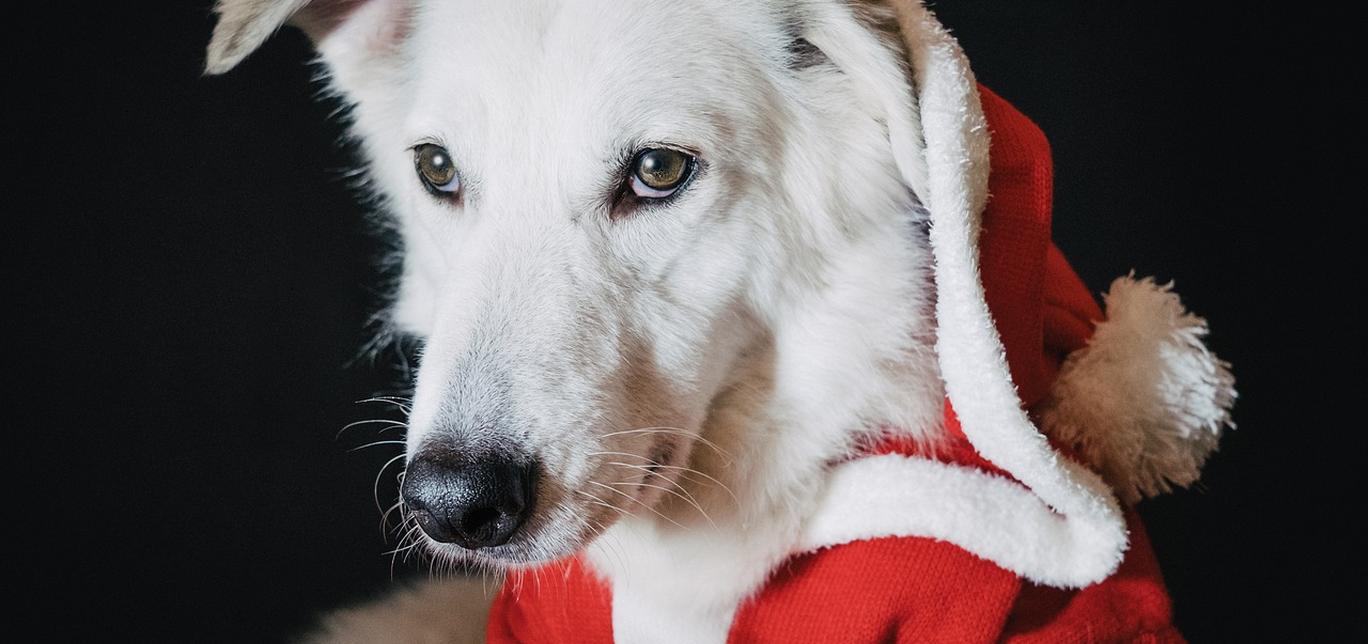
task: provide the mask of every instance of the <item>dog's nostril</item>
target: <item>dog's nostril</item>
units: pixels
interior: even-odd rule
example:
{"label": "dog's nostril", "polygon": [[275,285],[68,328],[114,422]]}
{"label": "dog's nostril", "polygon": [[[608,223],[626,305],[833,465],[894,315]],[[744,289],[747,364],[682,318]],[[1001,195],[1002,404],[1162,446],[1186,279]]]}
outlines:
{"label": "dog's nostril", "polygon": [[473,549],[506,543],[530,514],[534,505],[535,465],[499,459],[488,459],[471,463],[455,457],[450,451],[420,452],[409,465],[402,490],[403,497],[423,532],[436,541],[456,544]]}
{"label": "dog's nostril", "polygon": [[449,535],[445,538],[440,538],[433,535],[445,535],[449,532],[443,522],[438,519],[434,514],[425,508],[414,508],[412,513],[421,530],[425,533],[437,540],[445,542],[450,542]]}
{"label": "dog's nostril", "polygon": [[460,521],[461,531],[470,541],[481,542],[492,541],[495,533],[499,530],[499,524],[503,514],[495,508],[475,508],[464,515]]}
{"label": "dog's nostril", "polygon": [[497,521],[501,513],[494,508],[475,508],[465,514],[461,521],[463,529],[473,531],[484,527]]}

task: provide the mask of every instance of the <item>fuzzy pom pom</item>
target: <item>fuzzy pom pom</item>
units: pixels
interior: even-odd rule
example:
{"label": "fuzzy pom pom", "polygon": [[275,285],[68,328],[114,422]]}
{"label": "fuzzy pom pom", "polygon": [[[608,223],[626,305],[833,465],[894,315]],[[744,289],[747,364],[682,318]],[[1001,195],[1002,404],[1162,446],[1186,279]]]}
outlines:
{"label": "fuzzy pom pom", "polygon": [[1206,320],[1187,311],[1170,284],[1156,284],[1152,278],[1136,279],[1132,275],[1115,280],[1104,296],[1107,320],[1099,322],[1088,346],[1069,355],[1039,412],[1042,428],[1054,438],[1077,448],[1081,456],[1097,469],[1127,504],[1196,482],[1206,458],[1215,450],[1223,429],[1234,426],[1229,412],[1237,396],[1229,364],[1217,358],[1202,342],[1208,331]]}

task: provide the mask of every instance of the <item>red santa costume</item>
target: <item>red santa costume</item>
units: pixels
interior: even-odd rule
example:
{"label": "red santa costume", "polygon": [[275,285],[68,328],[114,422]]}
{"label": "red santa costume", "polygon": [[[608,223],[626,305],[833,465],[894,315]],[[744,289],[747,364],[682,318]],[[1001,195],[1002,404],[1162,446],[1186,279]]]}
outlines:
{"label": "red santa costume", "polygon": [[[890,440],[833,467],[831,481],[792,554],[738,605],[727,632],[728,642],[1011,642],[1182,641],[1171,623],[1169,599],[1142,526],[1127,506],[1148,495],[1192,482],[1229,419],[1234,383],[1227,367],[1201,344],[1206,322],[1184,311],[1176,295],[1149,280],[1117,279],[1106,296],[1106,316],[1050,239],[1051,161],[1044,134],[1012,106],[975,82],[957,45],[919,2],[894,1],[915,74],[924,163],[907,178],[930,212],[937,295],[937,351],[947,396],[945,420],[950,445],[931,454],[914,444]],[[549,564],[538,576],[555,581],[504,589],[495,600],[487,628],[488,642],[612,642],[613,591],[581,557]]]}

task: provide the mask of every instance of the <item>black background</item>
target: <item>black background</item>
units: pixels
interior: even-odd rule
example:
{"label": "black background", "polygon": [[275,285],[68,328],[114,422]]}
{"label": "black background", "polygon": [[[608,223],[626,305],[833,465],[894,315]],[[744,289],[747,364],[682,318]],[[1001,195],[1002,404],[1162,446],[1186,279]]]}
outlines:
{"label": "black background", "polygon": [[[320,610],[381,593],[394,580],[426,573],[412,562],[392,565],[371,492],[375,474],[399,445],[347,451],[377,438],[376,426],[336,435],[347,422],[393,414],[360,398],[403,389],[407,375],[393,352],[354,363],[383,290],[382,243],[372,234],[344,173],[353,164],[328,100],[316,100],[304,37],[288,29],[226,78],[202,78],[203,49],[212,25],[207,4],[166,1],[9,9],[6,271],[13,333],[6,409],[11,475],[9,608],[38,625],[43,640],[274,641],[303,629]],[[1354,526],[1363,506],[1352,465],[1363,453],[1362,422],[1339,416],[1361,393],[1363,280],[1356,278],[1363,183],[1349,162],[1361,144],[1360,56],[1350,49],[1349,17],[1262,4],[940,1],[936,9],[967,49],[981,80],[1037,121],[1052,140],[1056,164],[1056,239],[1095,292],[1129,269],[1175,281],[1187,304],[1213,322],[1212,346],[1234,364],[1241,392],[1236,421],[1198,488],[1141,505],[1174,597],[1178,622],[1193,641],[1243,641],[1346,633],[1362,559]],[[393,498],[393,468],[381,478],[380,499]]]}

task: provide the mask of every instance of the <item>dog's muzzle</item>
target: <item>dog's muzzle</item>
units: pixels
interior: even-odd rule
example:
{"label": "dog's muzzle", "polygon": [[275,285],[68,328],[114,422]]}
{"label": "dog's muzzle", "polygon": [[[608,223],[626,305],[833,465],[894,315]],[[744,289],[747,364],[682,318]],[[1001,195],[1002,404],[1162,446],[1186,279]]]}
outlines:
{"label": "dog's muzzle", "polygon": [[435,541],[455,544],[471,550],[505,544],[530,515],[535,504],[535,482],[537,467],[535,463],[514,461],[504,457],[488,457],[472,460],[445,450],[427,449],[419,451],[408,466],[401,492],[404,501],[424,533]]}

